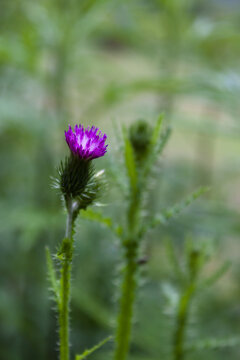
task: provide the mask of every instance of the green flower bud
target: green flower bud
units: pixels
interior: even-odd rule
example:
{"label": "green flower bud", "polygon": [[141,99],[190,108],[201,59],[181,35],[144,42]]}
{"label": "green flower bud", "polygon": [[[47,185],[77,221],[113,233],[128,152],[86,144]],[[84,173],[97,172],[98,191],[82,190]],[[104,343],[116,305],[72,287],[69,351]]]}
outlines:
{"label": "green flower bud", "polygon": [[152,135],[153,130],[151,126],[149,125],[147,121],[141,119],[134,123],[130,128],[129,135],[130,141],[134,150],[136,158],[139,161],[143,160],[149,152]]}
{"label": "green flower bud", "polygon": [[78,159],[80,158],[73,154],[66,158],[64,162],[61,163],[58,171],[59,175],[59,179],[55,183],[55,187],[59,188],[65,200],[67,208],[70,199],[74,200],[75,207],[77,212],[81,209],[85,209],[94,202],[97,198],[102,188],[102,182],[101,178],[102,172],[95,174],[93,165],[91,161],[83,159]]}
{"label": "green flower bud", "polygon": [[92,165],[90,161],[83,159],[81,159],[77,156],[72,154],[68,157],[66,157],[65,161],[60,163],[59,172],[60,179],[59,182],[59,186],[61,191],[65,198],[67,197],[74,198],[81,196],[85,189],[91,178],[93,173],[93,169]]}

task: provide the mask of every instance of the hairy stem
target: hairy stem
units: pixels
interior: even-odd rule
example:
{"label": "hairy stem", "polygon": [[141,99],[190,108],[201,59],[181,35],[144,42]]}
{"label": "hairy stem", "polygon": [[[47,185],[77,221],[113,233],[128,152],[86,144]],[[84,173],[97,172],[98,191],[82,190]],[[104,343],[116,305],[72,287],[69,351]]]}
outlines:
{"label": "hairy stem", "polygon": [[190,305],[191,300],[194,293],[195,287],[195,283],[194,281],[189,283],[189,285],[183,293],[180,299],[179,303],[177,316],[176,331],[174,337],[173,358],[175,360],[183,360],[184,358],[184,341],[188,316]]}
{"label": "hairy stem", "polygon": [[129,349],[133,312],[133,308],[135,297],[135,292],[137,285],[136,279],[137,267],[137,261],[138,245],[137,232],[139,219],[138,214],[139,214],[140,202],[139,195],[132,197],[129,208],[128,215],[128,228],[129,238],[123,243],[125,254],[124,258],[125,262],[124,272],[121,289],[119,315],[118,315],[116,335],[116,345],[114,357],[115,360],[125,360],[127,356]]}
{"label": "hairy stem", "polygon": [[61,292],[60,294],[61,298],[61,302],[59,314],[60,332],[60,360],[69,360],[69,311],[70,289],[70,280],[71,266],[70,262],[67,260],[63,262],[63,263],[61,271]]}
{"label": "hairy stem", "polygon": [[118,324],[116,337],[116,341],[115,360],[125,360],[129,350],[131,327],[133,311],[133,306],[135,298],[136,282],[136,273],[137,267],[136,258],[137,244],[134,242],[129,242],[126,251],[125,257],[126,261],[126,265],[124,269],[124,276],[121,289],[120,308],[118,319]]}
{"label": "hairy stem", "polygon": [[72,203],[70,203],[68,207],[68,212],[66,228],[66,236],[62,243],[61,252],[61,266],[60,293],[59,316],[59,324],[60,328],[59,332],[60,340],[60,360],[69,360],[70,355],[69,334],[69,321],[70,299],[70,292],[71,272],[71,268],[73,252],[73,227],[74,223],[73,214]]}

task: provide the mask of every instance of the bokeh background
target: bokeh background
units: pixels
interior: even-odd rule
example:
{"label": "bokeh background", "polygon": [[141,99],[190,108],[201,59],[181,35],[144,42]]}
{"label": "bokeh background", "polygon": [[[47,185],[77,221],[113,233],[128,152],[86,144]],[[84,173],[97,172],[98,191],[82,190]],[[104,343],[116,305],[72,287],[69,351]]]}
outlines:
{"label": "bokeh background", "polygon": [[[240,313],[240,264],[239,260],[240,218],[240,101],[240,77],[239,68],[240,46],[240,8],[238,0],[80,0],[20,0],[3,1],[0,14],[0,273],[0,360],[28,360],[57,359],[56,317],[49,297],[45,253],[46,244],[54,252],[64,233],[65,216],[59,195],[51,186],[51,176],[56,175],[56,167],[68,150],[64,140],[64,131],[69,124],[97,125],[108,134],[109,150],[106,157],[97,161],[97,169],[105,168],[108,187],[101,200],[105,205],[102,211],[107,215],[112,214],[118,219],[123,216],[124,204],[113,174],[124,177],[120,141],[116,129],[137,119],[146,119],[153,124],[160,112],[165,112],[165,122],[172,126],[172,135],[164,151],[150,196],[148,211],[153,213],[173,204],[201,185],[211,185],[211,190],[178,217],[147,235],[144,251],[150,260],[143,268],[136,309],[131,360],[171,360],[171,345],[174,328],[174,315],[179,294],[178,281],[165,246],[166,239],[173,243],[179,259],[184,263],[184,240],[189,237],[194,241],[204,240],[209,248],[209,258],[202,275],[204,280],[222,266],[229,270],[210,287],[203,291],[193,300],[187,334],[190,339],[199,340],[209,337],[223,340],[215,343],[215,350],[205,344],[195,352],[187,354],[186,359],[239,359]],[[118,243],[107,228],[85,220],[78,220],[72,294],[72,350],[79,353],[113,332],[121,256]],[[91,356],[96,360],[110,359],[113,343],[109,344]]]}

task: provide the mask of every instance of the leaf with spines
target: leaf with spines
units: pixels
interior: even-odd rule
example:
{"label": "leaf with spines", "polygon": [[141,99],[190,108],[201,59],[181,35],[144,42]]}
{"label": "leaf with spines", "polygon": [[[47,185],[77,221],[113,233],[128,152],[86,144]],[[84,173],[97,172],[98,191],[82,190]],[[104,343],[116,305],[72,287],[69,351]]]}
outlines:
{"label": "leaf with spines", "polygon": [[162,152],[171,134],[171,130],[168,126],[163,133],[162,130],[163,114],[161,114],[158,119],[152,134],[151,140],[150,142],[149,153],[143,173],[143,178],[146,180],[151,172],[159,156]]}
{"label": "leaf with spines", "polygon": [[110,177],[113,185],[118,187],[123,194],[127,194],[128,190],[128,186],[127,181],[125,174],[125,165],[124,160],[123,158],[118,156],[121,152],[122,155],[124,152],[124,140],[122,134],[121,128],[119,124],[115,118],[113,120],[112,118],[112,123],[115,145],[114,149],[112,149],[112,155],[114,151],[114,155],[106,157],[106,161],[108,165],[107,167],[108,181]]}
{"label": "leaf with spines", "polygon": [[226,260],[212,275],[202,282],[201,282],[199,286],[200,288],[204,287],[208,287],[211,286],[216,283],[219,279],[225,275],[230,268],[231,266],[231,261],[227,260]]}
{"label": "leaf with spines", "polygon": [[168,220],[177,216],[178,215],[189,206],[197,199],[202,195],[208,191],[209,191],[209,187],[201,187],[186,197],[185,199],[171,207],[168,208],[161,213],[155,215],[147,224],[143,226],[140,232],[141,236],[145,234],[147,231],[152,229],[161,224],[166,224]]}
{"label": "leaf with spines", "polygon": [[164,116],[165,115],[161,114],[160,115],[158,119],[152,134],[151,143],[151,147],[154,148],[158,144],[159,140],[162,127],[162,124]]}
{"label": "leaf with spines", "polygon": [[167,127],[160,137],[160,139],[159,143],[157,147],[157,153],[158,155],[161,154],[167,143],[167,142],[169,139],[171,135],[172,129],[169,127]]}
{"label": "leaf with spines", "polygon": [[108,342],[112,339],[112,336],[110,336],[108,337],[94,346],[90,349],[85,350],[81,355],[76,355],[75,360],[85,360],[87,356],[91,355],[94,352],[99,349]]}
{"label": "leaf with spines", "polygon": [[116,160],[109,156],[109,157],[106,158],[107,164],[108,162],[107,176],[108,174],[108,182],[110,178],[110,180],[112,185],[116,186],[120,190],[123,195],[127,194],[128,188],[127,180],[124,171],[125,173],[125,169],[124,164],[120,163],[116,163]]}
{"label": "leaf with spines", "polygon": [[179,259],[178,258],[172,241],[168,238],[166,239],[164,239],[164,243],[166,251],[166,254],[168,258],[169,262],[172,266],[174,271],[174,274],[177,276],[180,283],[183,283],[185,279],[185,275],[180,265]]}
{"label": "leaf with spines", "polygon": [[168,208],[167,210],[163,212],[163,215],[166,220],[168,220],[178,215],[189,206],[202,195],[209,191],[209,187],[201,187],[195,191],[188,196],[183,200],[172,207]]}
{"label": "leaf with spines", "polygon": [[186,351],[190,352],[204,350],[214,350],[232,347],[239,346],[240,344],[240,337],[238,336],[232,336],[234,337],[219,338],[221,339],[216,338],[212,338],[208,339],[200,340],[192,344],[186,345],[185,350]]}

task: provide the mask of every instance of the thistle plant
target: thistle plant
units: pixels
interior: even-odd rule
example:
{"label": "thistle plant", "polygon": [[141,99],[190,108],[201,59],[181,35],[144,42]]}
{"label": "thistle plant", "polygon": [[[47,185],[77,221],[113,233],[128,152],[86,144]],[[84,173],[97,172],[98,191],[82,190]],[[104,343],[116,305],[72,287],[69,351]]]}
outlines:
{"label": "thistle plant", "polygon": [[141,246],[147,231],[175,216],[207,190],[206,188],[201,188],[194,192],[184,200],[166,210],[160,214],[149,214],[146,217],[146,200],[149,190],[149,181],[154,171],[155,165],[166,144],[170,134],[169,127],[162,131],[162,122],[163,118],[161,115],[153,128],[149,123],[143,120],[138,121],[130,127],[129,133],[124,133],[125,145],[125,160],[129,182],[128,193],[128,203],[126,227],[123,231],[121,244],[124,252],[124,265],[120,299],[119,312],[117,323],[116,337],[115,360],[125,360],[129,351],[131,330],[133,315],[133,310],[139,272],[139,267],[142,263],[140,256],[139,258]]}
{"label": "thistle plant", "polygon": [[[152,150],[153,151],[158,139],[156,138],[153,130],[147,122],[140,120],[130,128],[129,134],[125,133],[125,157],[129,181],[128,206],[127,213],[126,226],[122,240],[122,244],[124,255],[124,264],[118,317],[116,335],[116,344],[114,360],[122,360],[126,359],[129,349],[131,329],[133,313],[133,307],[135,299],[135,294],[137,286],[137,281],[139,248],[142,236],[141,235],[142,213],[143,194],[146,187],[149,170],[149,163]],[[158,126],[155,131],[159,131]]]}
{"label": "thistle plant", "polygon": [[140,265],[144,262],[141,257],[141,249],[146,233],[153,228],[160,224],[165,224],[168,220],[181,212],[184,208],[188,206],[204,192],[207,188],[201,188],[195,191],[180,202],[166,209],[160,213],[154,214],[150,214],[146,210],[146,201],[148,197],[149,189],[149,184],[156,167],[156,163],[166,144],[170,134],[170,130],[167,126],[163,132],[162,127],[162,122],[163,118],[161,115],[154,125],[156,126],[151,126],[148,121],[143,120],[139,120],[132,125],[129,130],[123,128],[124,150],[124,156],[126,172],[125,185],[122,184],[122,177],[118,168],[114,175],[115,182],[121,177],[119,184],[124,193],[126,207],[125,211],[126,217],[123,223],[116,223],[113,219],[104,217],[101,213],[87,210],[82,213],[84,217],[101,223],[109,227],[119,239],[120,246],[122,250],[123,256],[122,280],[121,281],[119,301],[119,308],[116,325],[114,360],[126,360],[130,346],[132,325],[134,312],[134,306],[137,291]]}
{"label": "thistle plant", "polygon": [[[65,132],[65,138],[70,150],[70,155],[60,164],[59,171],[59,176],[55,183],[61,193],[67,214],[66,229],[65,236],[59,248],[55,258],[59,264],[59,275],[55,270],[49,250],[47,248],[47,259],[50,279],[55,301],[57,305],[59,328],[59,342],[60,360],[70,360],[69,325],[71,274],[72,264],[74,249],[74,232],[76,220],[81,210],[85,209],[89,206],[94,203],[98,195],[101,185],[99,173],[96,174],[91,160],[104,156],[107,150],[107,146],[105,142],[107,138],[106,134],[103,135],[98,128],[94,127],[85,129],[80,125],[75,125],[74,132],[70,125],[69,130]],[[83,358],[107,342],[103,341],[92,349],[86,351],[81,355],[76,356],[77,360]]]}

